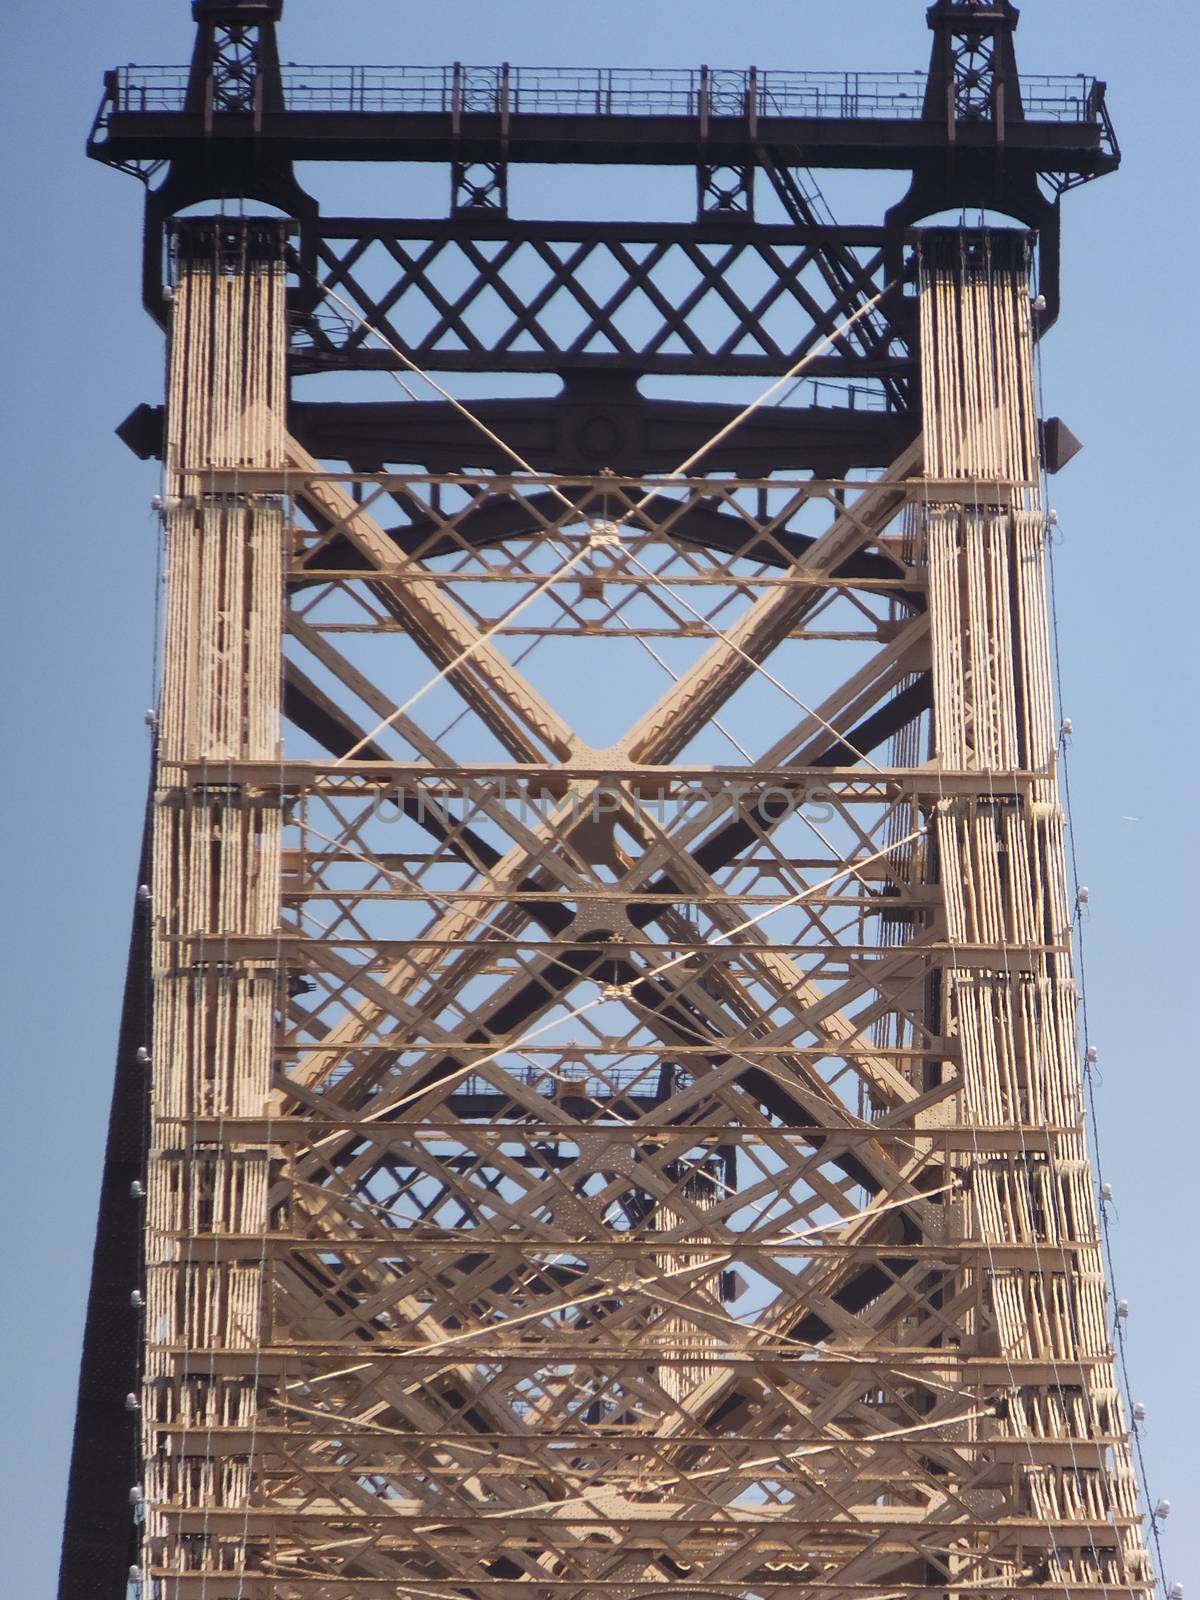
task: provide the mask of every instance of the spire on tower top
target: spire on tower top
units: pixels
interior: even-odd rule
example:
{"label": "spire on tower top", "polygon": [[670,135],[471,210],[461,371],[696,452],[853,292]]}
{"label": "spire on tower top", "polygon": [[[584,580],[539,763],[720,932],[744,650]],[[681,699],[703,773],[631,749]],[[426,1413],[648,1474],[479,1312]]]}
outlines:
{"label": "spire on tower top", "polygon": [[193,0],[192,7],[193,18],[197,21],[212,20],[236,21],[241,20],[250,23],[264,21],[277,22],[281,18],[284,0]]}
{"label": "spire on tower top", "polygon": [[198,26],[187,90],[187,110],[204,114],[206,125],[215,112],[243,112],[253,114],[257,129],[264,111],[282,110],[284,104],[275,26],[282,16],[283,0],[192,0],[192,14]]}
{"label": "spire on tower top", "polygon": [[1023,117],[1013,35],[1019,20],[1019,10],[1010,0],[938,0],[927,10],[927,21],[934,38],[924,113],[926,118],[946,121],[949,127],[961,122],[994,122],[1001,141],[1005,124]]}

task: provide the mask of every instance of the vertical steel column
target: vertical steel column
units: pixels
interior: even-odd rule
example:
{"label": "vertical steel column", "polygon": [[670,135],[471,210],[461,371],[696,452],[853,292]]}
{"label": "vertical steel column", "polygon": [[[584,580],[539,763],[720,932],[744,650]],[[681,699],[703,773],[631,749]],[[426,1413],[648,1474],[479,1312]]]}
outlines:
{"label": "vertical steel column", "polygon": [[[209,1514],[246,1506],[251,1490],[251,1452],[212,1448],[213,1425],[254,1427],[257,1398],[253,1373],[230,1380],[217,1366],[220,1351],[258,1349],[264,1338],[264,1243],[268,1222],[269,1153],[264,1145],[223,1138],[221,1119],[269,1113],[274,1020],[279,986],[279,807],[255,798],[231,775],[230,762],[276,757],[280,738],[281,592],[284,522],[280,500],[239,492],[237,471],[282,462],[285,353],[283,235],[280,225],[221,221],[181,224],[175,234],[177,273],[170,344],[165,507],[167,597],[152,873],[154,1018],[151,1148],[147,1179],[145,1368],[142,1388],[146,1560],[154,1570],[233,1573],[247,1560],[247,1546],[225,1522],[208,1527]],[[209,475],[220,469],[236,476],[215,492]],[[196,1133],[199,1117],[215,1120],[217,1132]],[[181,783],[181,763],[199,776]]]}
{"label": "vertical steel column", "polygon": [[[986,1253],[968,1344],[977,1360],[1002,1362],[1010,1382],[991,1390],[999,1417],[993,1469],[975,1506],[985,1517],[1029,1519],[1029,1533],[982,1531],[974,1543],[997,1584],[1018,1586],[1032,1578],[1059,1585],[1152,1582],[1137,1520],[1136,1487],[1114,1373],[1096,1207],[1084,1132],[1061,806],[1058,798],[1045,571],[1046,520],[1041,498],[1028,242],[1021,234],[931,233],[918,246],[926,460],[930,480],[963,488],[951,504],[936,486],[916,509],[919,549],[928,566],[934,696],[933,753],[939,770],[977,773],[974,790],[940,798],[934,812],[945,946],[935,961],[947,1037],[961,1049],[960,1122],[966,1137],[955,1160],[969,1184],[946,1218],[958,1239],[977,1241]],[[1007,1125],[1019,1134],[1014,1148],[984,1157],[971,1129]],[[1034,1362],[1048,1368],[1035,1382],[1021,1382],[1016,1371]],[[1076,1520],[1106,1529],[1082,1541],[1068,1525]],[[972,1568],[965,1549],[954,1560],[964,1574]],[[1041,1452],[1046,1439],[1059,1442],[1057,1455]]]}

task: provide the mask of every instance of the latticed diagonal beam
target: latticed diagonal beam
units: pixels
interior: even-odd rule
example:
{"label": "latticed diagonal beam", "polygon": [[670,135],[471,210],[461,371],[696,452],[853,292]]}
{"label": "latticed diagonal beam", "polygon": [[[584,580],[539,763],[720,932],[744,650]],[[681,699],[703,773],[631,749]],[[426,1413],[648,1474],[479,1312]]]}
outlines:
{"label": "latticed diagonal beam", "polygon": [[[539,746],[530,743],[529,732],[560,758],[571,750],[571,732],[489,644],[482,642],[466,618],[440,595],[382,578],[378,583],[437,666],[444,671],[518,759],[540,753]],[[395,558],[395,548],[371,517],[357,508],[344,490],[323,478],[315,462],[295,440],[288,441],[288,465],[307,474],[304,496],[319,514],[341,525],[346,538],[368,559],[390,564]],[[469,658],[454,666],[469,651]]]}
{"label": "latticed diagonal beam", "polygon": [[[476,368],[488,358],[528,371],[558,372],[591,365],[637,371],[778,374],[812,351],[811,374],[883,386],[909,382],[913,363],[890,322],[871,338],[844,337],[829,350],[816,348],[881,287],[886,268],[880,229],[841,230],[840,271],[830,280],[825,257],[839,235],[812,223],[757,227],[752,242],[738,226],[716,220],[696,225],[569,225],[476,219],[467,225],[433,222],[419,232],[412,222],[345,223],[325,219],[315,242],[319,285],[349,298],[363,322],[321,315],[305,320],[300,359],[393,367],[395,356],[370,345],[366,323],[422,366]],[[707,301],[718,302],[733,324],[719,336],[706,329],[703,313]],[[588,289],[592,264],[601,263],[616,283],[605,291]],[[383,268],[395,274],[385,291],[371,292]]]}

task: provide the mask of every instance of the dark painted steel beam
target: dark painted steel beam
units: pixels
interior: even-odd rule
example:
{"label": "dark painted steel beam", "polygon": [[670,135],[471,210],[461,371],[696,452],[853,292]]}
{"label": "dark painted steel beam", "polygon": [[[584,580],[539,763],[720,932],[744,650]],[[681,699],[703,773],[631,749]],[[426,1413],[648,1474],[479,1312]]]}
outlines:
{"label": "dark painted steel beam", "polygon": [[[947,149],[945,124],[911,119],[760,117],[755,141],[744,117],[710,118],[704,133],[695,117],[570,114],[515,115],[509,121],[505,151],[508,162],[537,164],[696,165],[704,154],[725,164],[753,163],[755,142],[786,149],[794,166],[904,171]],[[258,135],[249,114],[225,113],[207,130],[199,112],[112,110],[102,138],[93,138],[88,153],[112,166],[159,158],[187,164],[223,148],[239,149],[242,160],[250,143],[290,161],[418,162],[487,161],[495,158],[502,141],[500,117],[463,115],[458,134],[448,113],[294,111],[265,114]],[[1023,121],[1007,129],[1004,158],[1016,165],[1082,176],[1099,176],[1115,167],[1100,122]],[[956,142],[962,156],[981,152],[995,159],[996,139],[989,123],[961,127]]]}
{"label": "dark painted steel beam", "polygon": [[[565,474],[611,470],[626,476],[672,471],[738,416],[738,406],[644,398],[632,382],[618,382],[609,390],[568,386],[560,397],[472,402],[473,415],[541,471]],[[419,466],[430,472],[454,472],[468,467],[505,471],[512,458],[446,402],[295,402],[289,410],[291,430],[315,458],[348,462],[352,471],[375,472],[398,466]],[[915,437],[917,421],[909,412],[811,406],[762,408],[702,458],[702,469],[762,478],[778,471],[810,471],[823,478],[844,478],[853,469],[883,466],[897,458]],[[142,459],[162,458],[163,408],[141,404],[117,429],[119,437]]]}
{"label": "dark painted steel beam", "polygon": [[[473,402],[472,409],[479,420],[542,471],[565,473],[610,469],[620,474],[650,474],[673,470],[738,416],[738,406],[646,399],[630,384],[626,395],[566,391],[559,399]],[[293,430],[315,457],[350,461],[356,471],[382,470],[389,463],[422,463],[430,472],[454,471],[467,466],[505,471],[512,460],[445,402],[379,403],[298,403],[292,408]],[[820,477],[844,477],[851,469],[881,466],[897,458],[915,437],[916,421],[906,413],[827,407],[775,407],[758,410],[702,459],[702,469],[755,477],[783,470],[810,470]]]}
{"label": "dark painted steel beam", "polygon": [[[144,1288],[143,1202],[130,1191],[134,1182],[144,1182],[150,1075],[136,1054],[150,1040],[149,908],[135,899],[89,1291],[86,1311],[59,1578],[58,1600],[125,1600],[129,1568],[137,1556],[137,1538],[129,1490],[142,1479],[139,1412],[126,1409],[126,1395],[140,1393],[141,1313],[130,1303],[133,1292]],[[138,873],[139,885],[149,880],[153,787],[147,805]]]}

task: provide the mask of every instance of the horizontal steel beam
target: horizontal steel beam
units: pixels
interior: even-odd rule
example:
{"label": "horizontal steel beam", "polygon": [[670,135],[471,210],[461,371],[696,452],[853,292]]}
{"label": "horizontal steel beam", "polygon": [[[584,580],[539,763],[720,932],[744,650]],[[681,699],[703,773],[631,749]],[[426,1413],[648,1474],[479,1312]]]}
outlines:
{"label": "horizontal steel beam", "polygon": [[[293,161],[445,162],[494,160],[500,154],[513,163],[693,165],[700,161],[743,161],[754,158],[756,144],[786,150],[791,164],[832,168],[909,169],[947,151],[947,129],[944,120],[760,116],[755,139],[744,117],[699,118],[581,114],[525,114],[510,118],[505,130],[498,115],[464,115],[457,130],[451,113],[313,111],[265,112],[258,133],[252,113],[225,112],[210,120],[195,111],[112,111],[101,137],[91,140],[89,154],[113,165],[148,159],[188,160],[211,148],[252,148]],[[1029,169],[1095,177],[1116,168],[1100,124],[1029,121],[1012,122],[1005,128],[1005,159]],[[954,144],[960,159],[978,155],[994,160],[997,146],[993,123],[958,125]]]}
{"label": "horizontal steel beam", "polygon": [[[721,431],[740,413],[737,406],[644,398],[630,382],[627,395],[569,387],[561,397],[473,402],[473,416],[523,456],[554,473],[584,472],[606,467],[630,475],[671,470]],[[346,460],[358,471],[369,472],[400,464],[419,465],[434,473],[473,467],[504,471],[512,458],[446,401],[415,402],[294,402],[289,411],[291,431],[318,458]],[[916,417],[908,412],[811,406],[763,408],[703,457],[707,469],[762,477],[776,471],[809,469],[829,479],[892,461],[911,443],[919,426]],[[141,404],[117,429],[119,437],[142,459],[162,458],[163,408]],[[308,357],[296,353],[292,363],[299,372],[308,364]]]}
{"label": "horizontal steel beam", "polygon": [[[371,794],[381,782],[392,785],[403,780],[458,778],[473,784],[491,780],[527,784],[534,788],[544,779],[594,781],[598,778],[629,785],[632,793],[701,789],[721,795],[734,779],[749,797],[756,781],[768,781],[773,785],[802,788],[817,783],[844,799],[879,805],[900,792],[933,802],[956,796],[984,798],[998,802],[1029,793],[1039,774],[940,770],[917,767],[866,770],[850,766],[794,766],[763,768],[641,764],[623,764],[615,753],[609,765],[602,767],[565,762],[559,767],[541,763],[500,766],[485,763],[439,768],[423,763],[364,759],[328,761],[291,759],[274,763],[236,760],[221,764],[221,784],[244,784],[269,792],[299,793],[312,791]],[[177,762],[163,765],[163,782],[202,785],[212,782],[212,768],[200,763]]]}
{"label": "horizontal steel beam", "polygon": [[[472,404],[473,415],[527,459],[555,473],[605,466],[619,472],[669,472],[724,429],[740,413],[737,406],[647,399],[632,389],[627,398],[568,391],[552,399],[490,401]],[[512,459],[445,402],[299,403],[292,407],[292,430],[316,457],[350,460],[364,470],[402,462],[420,463],[435,471],[468,466],[504,470]],[[756,475],[807,467],[825,476],[840,476],[852,468],[879,466],[896,458],[914,438],[920,424],[913,414],[814,406],[763,409],[745,420],[730,436],[705,454],[706,469]]]}

